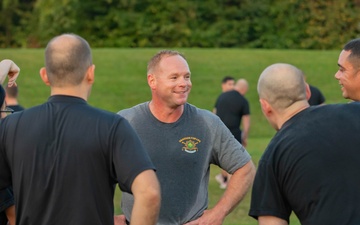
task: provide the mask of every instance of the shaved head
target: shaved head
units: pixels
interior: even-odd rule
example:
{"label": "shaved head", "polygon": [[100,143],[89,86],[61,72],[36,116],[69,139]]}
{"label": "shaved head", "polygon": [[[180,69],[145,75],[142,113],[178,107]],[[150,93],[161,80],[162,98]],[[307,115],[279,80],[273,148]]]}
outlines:
{"label": "shaved head", "polygon": [[294,66],[287,64],[282,63],[278,63],[270,66],[265,69],[261,74],[259,78],[257,88],[260,99],[264,99],[271,105],[278,110],[282,110],[287,108],[296,102],[305,100],[307,102],[306,93],[306,84],[304,80],[304,76],[303,72]]}
{"label": "shaved head", "polygon": [[84,77],[87,70],[92,64],[92,57],[90,47],[86,40],[79,36],[74,34],[63,34],[52,39],[48,44],[45,50],[45,64],[47,72],[48,77],[51,85],[59,87],[68,86],[75,86],[81,83],[81,82]]}
{"label": "shaved head", "polygon": [[240,94],[244,95],[246,94],[248,90],[248,86],[249,86],[247,81],[244,79],[241,79],[237,80],[237,81],[235,85],[235,89],[239,92],[240,92]]}

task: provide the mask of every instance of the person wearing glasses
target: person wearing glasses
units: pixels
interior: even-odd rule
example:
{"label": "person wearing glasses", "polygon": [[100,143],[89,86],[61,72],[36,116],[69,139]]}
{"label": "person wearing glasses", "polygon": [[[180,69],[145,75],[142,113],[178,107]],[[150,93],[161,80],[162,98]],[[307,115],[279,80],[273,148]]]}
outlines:
{"label": "person wearing glasses", "polygon": [[[13,112],[13,110],[6,107],[5,100],[5,91],[2,85],[6,78],[8,78],[8,82],[7,86],[16,86],[16,80],[20,72],[19,68],[12,60],[6,59],[0,62],[0,105],[0,113],[0,117],[3,118],[8,114]],[[7,225],[5,224],[15,225],[15,212],[14,199],[12,187],[8,187],[0,189],[0,225]]]}

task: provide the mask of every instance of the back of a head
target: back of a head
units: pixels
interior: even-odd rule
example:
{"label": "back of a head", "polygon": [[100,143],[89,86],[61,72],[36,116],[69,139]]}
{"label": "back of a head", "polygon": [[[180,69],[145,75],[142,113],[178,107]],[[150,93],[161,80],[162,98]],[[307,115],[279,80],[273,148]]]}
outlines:
{"label": "back of a head", "polygon": [[61,87],[68,86],[74,86],[79,85],[82,81],[85,75],[87,70],[92,64],[92,59],[91,50],[89,45],[86,40],[79,36],[74,34],[63,34],[52,39],[48,44],[45,50],[45,64],[47,73],[49,80],[51,86]]}
{"label": "back of a head", "polygon": [[360,38],[358,38],[350,41],[344,46],[343,50],[346,51],[351,51],[351,53],[348,57],[348,59],[355,68],[358,69],[360,68]]}
{"label": "back of a head", "polygon": [[7,99],[8,97],[11,98],[17,98],[18,94],[18,87],[15,85],[10,86],[12,87],[7,86],[5,87],[6,95]]}
{"label": "back of a head", "polygon": [[236,82],[235,87],[235,88],[240,94],[245,95],[247,93],[248,89],[248,82],[244,79],[240,79]]}
{"label": "back of a head", "polygon": [[184,55],[177,51],[173,50],[161,50],[150,59],[147,66],[147,73],[149,74],[154,72],[157,68],[161,61],[164,57],[174,56],[178,56],[177,55],[181,57],[186,61],[186,59]]}
{"label": "back of a head", "polygon": [[301,101],[307,101],[306,96],[306,84],[304,80],[303,72],[294,66],[287,64],[282,63],[278,63],[269,66],[262,72],[259,78],[257,87],[260,98],[265,100],[275,108],[279,110],[283,110],[287,108],[296,102]]}

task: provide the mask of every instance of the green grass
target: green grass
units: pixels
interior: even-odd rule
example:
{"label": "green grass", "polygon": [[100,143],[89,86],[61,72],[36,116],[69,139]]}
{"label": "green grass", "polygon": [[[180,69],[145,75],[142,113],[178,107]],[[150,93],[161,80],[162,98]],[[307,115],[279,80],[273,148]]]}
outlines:
{"label": "green grass", "polygon": [[[261,113],[256,87],[259,74],[270,64],[280,62],[293,64],[303,70],[307,77],[307,81],[320,89],[325,96],[327,103],[334,103],[347,102],[342,98],[339,84],[334,78],[337,68],[337,61],[340,51],[277,50],[224,49],[177,49],[187,57],[192,74],[193,88],[189,98],[189,102],[201,108],[212,110],[215,100],[221,91],[220,84],[222,77],[226,75],[231,75],[237,78],[246,78],[249,82],[250,87],[247,97],[250,103],[251,113],[251,126],[248,149],[256,164],[270,139],[275,133]],[[160,49],[93,49],[93,56],[96,67],[96,80],[89,101],[91,105],[111,111],[116,112],[120,110],[150,99],[150,93],[146,79],[146,64],[150,57]],[[39,76],[39,70],[44,64],[44,49],[0,49],[1,59],[8,58],[14,60],[22,70],[18,82],[20,93],[20,103],[26,107],[40,104],[47,100],[51,90],[43,84]],[[239,224],[256,224],[255,220],[247,216],[249,204],[249,194],[240,205],[225,221],[224,225]],[[223,191],[219,189],[214,177],[220,170],[216,167],[211,167],[210,193],[210,207],[218,200]],[[115,202],[119,213],[119,192],[118,191]],[[300,224],[293,217],[291,224]]]}
{"label": "green grass", "polygon": [[[246,78],[249,82],[250,88],[247,94],[250,103],[251,117],[251,124],[250,137],[267,137],[272,136],[274,132],[261,113],[256,87],[259,75],[268,65],[278,62],[290,63],[300,68],[306,73],[308,82],[320,88],[329,103],[345,102],[341,95],[340,87],[334,77],[337,67],[337,59],[340,51],[316,51],[294,50],[259,50],[237,49],[177,49],[186,55],[191,69],[193,87],[189,98],[189,102],[201,108],[212,110],[215,100],[221,91],[220,84],[222,77],[226,75],[231,75],[237,78]],[[89,101],[92,105],[115,112],[150,99],[150,92],[146,79],[146,64],[150,57],[160,49],[93,49],[93,56],[96,67],[96,80]],[[45,102],[50,92],[48,87],[43,84],[39,76],[39,70],[44,64],[43,49],[0,49],[1,58],[11,58],[21,67],[21,74],[18,80],[20,92],[20,103],[27,107]]]}

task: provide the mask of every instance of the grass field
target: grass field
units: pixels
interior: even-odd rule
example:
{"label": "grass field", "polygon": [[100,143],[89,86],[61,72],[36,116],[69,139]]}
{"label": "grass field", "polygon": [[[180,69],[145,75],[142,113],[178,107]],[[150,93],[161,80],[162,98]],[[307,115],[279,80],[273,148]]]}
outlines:
{"label": "grass field", "polygon": [[[259,75],[268,65],[278,62],[290,63],[297,66],[305,72],[308,82],[320,88],[329,103],[345,102],[341,95],[340,87],[334,77],[337,67],[337,60],[340,51],[275,50],[222,49],[177,49],[184,53],[188,60],[192,74],[193,87],[189,98],[189,102],[201,108],[212,110],[215,101],[221,90],[220,86],[221,80],[225,75],[231,75],[237,78],[246,78],[249,82],[250,88],[247,94],[250,104],[252,122],[249,137],[270,137],[275,133],[261,114],[256,87]],[[160,49],[93,49],[93,56],[96,67],[96,80],[89,100],[89,104],[115,112],[150,99],[150,93],[146,79],[146,64],[150,57]],[[45,102],[49,94],[49,88],[42,83],[39,76],[39,70],[44,64],[43,49],[0,49],[0,58],[9,58],[14,60],[22,70],[18,82],[20,90],[20,101],[24,106],[28,107]]]}
{"label": "grass field", "polygon": [[[279,62],[290,63],[298,67],[304,71],[307,77],[307,81],[320,89],[325,96],[327,103],[334,103],[347,102],[342,97],[338,82],[334,79],[334,75],[337,70],[337,61],[340,51],[273,50],[227,49],[177,49],[187,57],[192,74],[193,89],[190,95],[189,102],[201,108],[212,110],[215,100],[221,91],[220,84],[222,77],[226,75],[231,75],[237,78],[244,78],[249,81],[250,87],[247,97],[250,103],[251,113],[251,126],[248,149],[256,164],[270,139],[275,133],[262,115],[258,101],[258,96],[256,90],[257,79],[264,68],[271,64]],[[89,101],[91,105],[111,111],[116,112],[120,110],[150,99],[150,93],[146,80],[146,64],[150,57],[160,49],[93,49],[93,56],[96,67],[96,80]],[[20,103],[26,107],[30,107],[46,101],[50,92],[48,87],[43,84],[38,74],[44,63],[43,49],[0,49],[0,59],[8,58],[13,60],[21,67],[21,74],[18,80],[20,92]],[[249,194],[244,201],[225,221],[224,225],[239,224],[256,224],[255,220],[247,216],[249,205]],[[209,191],[210,205],[214,204],[223,191],[218,186],[214,177],[220,170],[216,167],[212,167]],[[115,200],[118,213],[119,211],[119,191]],[[291,224],[300,224],[293,217]]]}

